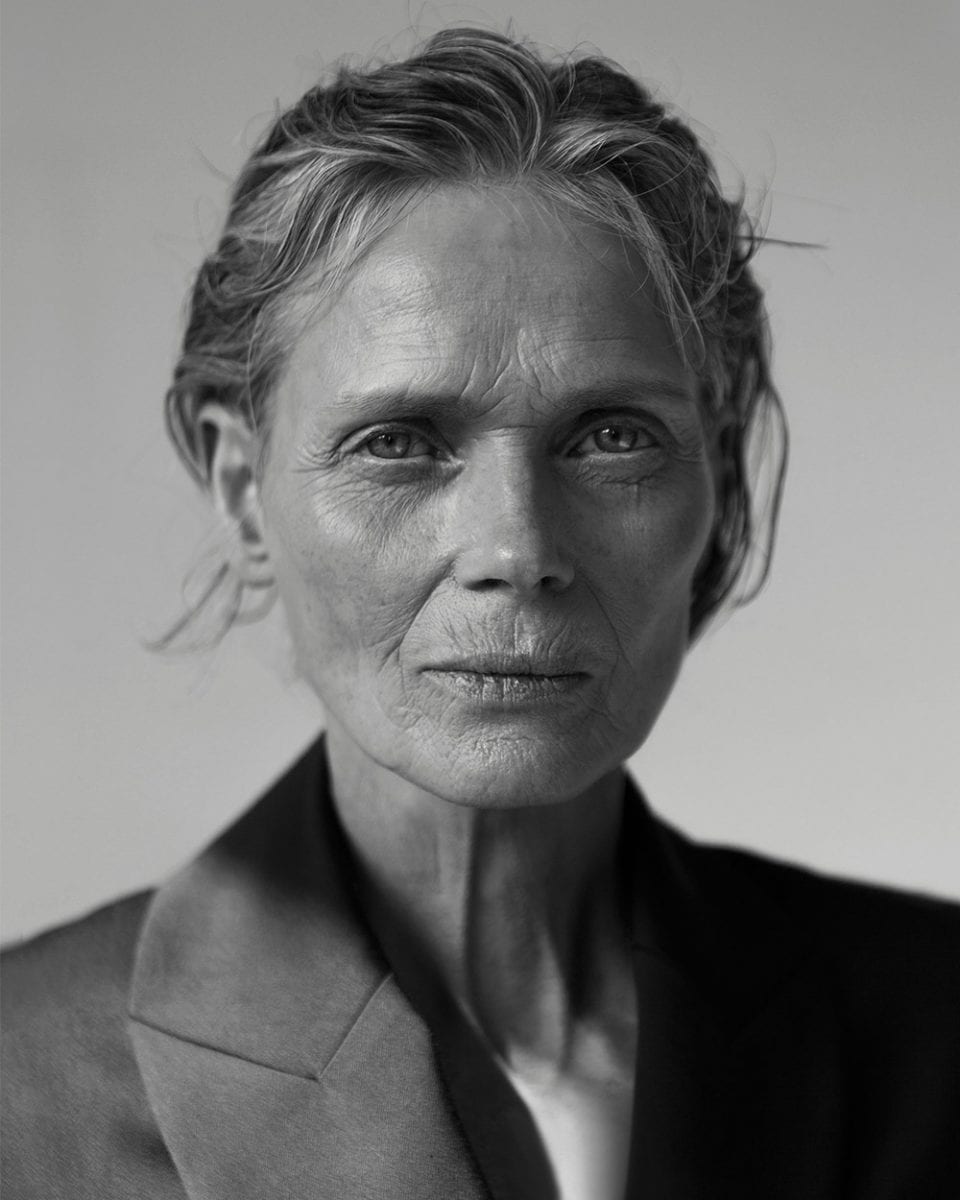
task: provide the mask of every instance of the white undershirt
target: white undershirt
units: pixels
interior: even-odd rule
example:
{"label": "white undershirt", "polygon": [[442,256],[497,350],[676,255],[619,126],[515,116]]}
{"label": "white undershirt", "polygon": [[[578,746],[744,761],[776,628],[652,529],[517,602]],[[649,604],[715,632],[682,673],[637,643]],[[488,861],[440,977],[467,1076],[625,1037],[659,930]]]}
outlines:
{"label": "white undershirt", "polygon": [[566,1078],[538,1079],[534,1073],[508,1070],[510,1080],[527,1106],[539,1132],[556,1179],[560,1200],[624,1200],[629,1160],[633,1093],[632,1064],[629,1071],[617,1072],[620,1078],[606,1083],[598,1079]]}

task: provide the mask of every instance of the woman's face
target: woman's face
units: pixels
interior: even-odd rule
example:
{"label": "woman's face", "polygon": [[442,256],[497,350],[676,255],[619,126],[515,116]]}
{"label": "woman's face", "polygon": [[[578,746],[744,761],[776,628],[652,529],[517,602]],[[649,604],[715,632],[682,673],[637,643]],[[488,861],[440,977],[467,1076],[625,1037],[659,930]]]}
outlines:
{"label": "woman's face", "polygon": [[692,581],[711,529],[714,487],[695,387],[645,281],[646,269],[614,236],[550,211],[521,190],[447,190],[425,199],[373,248],[296,346],[274,397],[271,439],[260,490],[264,533],[301,667],[324,703],[332,732],[356,753],[449,800],[478,805],[533,804],[573,798],[641,745],[665,701],[685,652]]}

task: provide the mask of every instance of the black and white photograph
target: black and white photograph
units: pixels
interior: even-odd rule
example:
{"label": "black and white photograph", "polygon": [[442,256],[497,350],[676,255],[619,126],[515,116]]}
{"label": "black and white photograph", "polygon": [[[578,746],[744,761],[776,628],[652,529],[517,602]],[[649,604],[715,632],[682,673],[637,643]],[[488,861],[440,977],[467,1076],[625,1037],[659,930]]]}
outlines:
{"label": "black and white photograph", "polygon": [[957,88],[960,12],[945,0],[829,4],[503,0],[487,4],[4,0],[2,19],[2,1167],[4,1200],[953,1200],[960,1187],[960,551]]}

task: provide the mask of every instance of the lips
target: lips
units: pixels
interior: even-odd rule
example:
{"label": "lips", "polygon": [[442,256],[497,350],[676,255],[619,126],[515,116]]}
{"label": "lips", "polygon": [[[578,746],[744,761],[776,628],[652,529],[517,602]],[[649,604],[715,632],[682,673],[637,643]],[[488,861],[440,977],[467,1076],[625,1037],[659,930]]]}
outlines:
{"label": "lips", "polygon": [[501,711],[559,702],[565,697],[571,698],[591,677],[583,652],[572,652],[554,641],[548,644],[520,648],[460,651],[423,667],[423,675],[452,696],[458,696],[482,707]]}

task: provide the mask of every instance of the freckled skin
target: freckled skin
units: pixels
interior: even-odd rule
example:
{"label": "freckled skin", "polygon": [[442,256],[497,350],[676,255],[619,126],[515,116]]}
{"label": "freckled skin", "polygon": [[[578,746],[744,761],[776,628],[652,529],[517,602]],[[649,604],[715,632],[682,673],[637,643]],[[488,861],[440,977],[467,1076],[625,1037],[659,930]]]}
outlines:
{"label": "freckled skin", "polygon": [[[712,525],[714,487],[694,384],[646,282],[646,269],[613,236],[555,212],[522,190],[442,190],[425,199],[376,244],[297,344],[273,399],[274,424],[260,491],[264,532],[301,667],[324,703],[332,732],[357,755],[433,794],[462,804],[494,807],[548,803],[581,795],[640,746],[663,706],[686,650],[691,585]],[[429,669],[464,655],[494,655],[506,651],[525,654],[537,664],[578,676],[571,688],[530,703],[502,703],[488,688],[477,695]]]}

